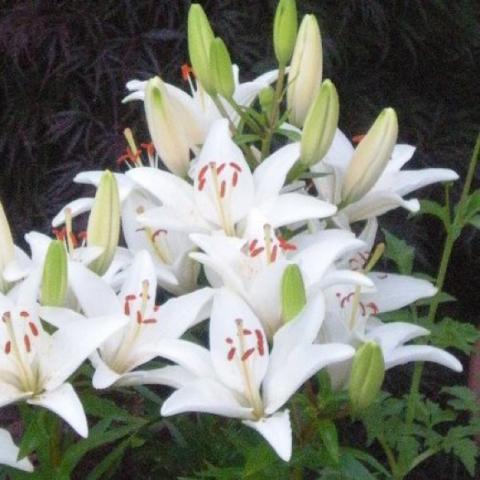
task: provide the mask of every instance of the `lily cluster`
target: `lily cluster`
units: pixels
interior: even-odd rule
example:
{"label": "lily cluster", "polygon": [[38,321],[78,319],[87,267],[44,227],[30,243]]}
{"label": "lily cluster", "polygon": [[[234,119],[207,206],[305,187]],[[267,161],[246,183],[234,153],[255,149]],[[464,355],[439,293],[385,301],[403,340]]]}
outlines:
{"label": "lily cluster", "polygon": [[[353,412],[367,407],[378,396],[386,370],[408,362],[432,361],[459,372],[463,366],[447,351],[412,341],[430,332],[413,323],[381,321],[382,315],[438,293],[427,280],[375,270],[384,248],[377,241],[378,217],[399,206],[415,213],[420,207],[417,198],[403,198],[426,184],[457,180],[456,172],[443,169],[403,170],[415,151],[413,146],[397,143],[398,125],[394,109],[385,108],[355,148],[338,127],[339,99],[332,81],[322,79],[322,50],[320,29],[314,16],[306,15],[298,29],[295,1],[281,0],[274,21],[274,46],[279,68],[242,84],[224,42],[215,35],[200,4],[193,4],[188,15],[188,38],[191,66],[182,69],[191,91],[187,92],[158,78],[129,81],[126,101],[142,101],[152,143],[137,146],[130,128],[125,131],[128,147],[118,172],[82,171],[74,180],[96,187],[95,197],[74,199],[53,220],[55,238],[36,232],[26,234],[30,255],[14,245],[4,210],[0,208],[0,406],[21,401],[53,411],[82,436],[88,436],[87,418],[73,386],[76,370],[87,360],[93,367],[92,387],[99,389],[145,385],[167,385],[174,390],[161,407],[161,416],[197,411],[239,419],[262,436],[285,462],[292,455],[292,432],[287,402],[308,380],[325,368],[335,389],[348,391]],[[28,470],[33,468],[27,459],[17,460],[18,451],[7,431],[0,430],[0,463]],[[80,215],[88,215],[87,232],[75,234],[73,224]],[[208,332],[208,347],[198,339],[205,328]]]}

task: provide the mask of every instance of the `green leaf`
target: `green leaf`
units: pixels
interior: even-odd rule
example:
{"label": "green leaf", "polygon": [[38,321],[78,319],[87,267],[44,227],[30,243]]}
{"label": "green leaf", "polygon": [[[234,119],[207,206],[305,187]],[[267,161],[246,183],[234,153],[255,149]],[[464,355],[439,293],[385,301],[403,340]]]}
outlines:
{"label": "green leaf", "polygon": [[446,207],[434,201],[428,200],[421,200],[420,202],[421,208],[417,215],[420,215],[424,214],[433,216],[441,220],[446,229],[448,229],[448,225],[449,221],[448,216],[448,211]]}
{"label": "green leaf", "polygon": [[465,208],[464,213],[464,217],[467,222],[473,217],[479,213],[480,213],[480,188],[471,194],[467,199]]}
{"label": "green leaf", "polygon": [[338,436],[337,430],[334,422],[330,420],[322,420],[318,422],[318,431],[321,439],[331,459],[335,464],[339,463],[340,456],[340,452]]}
{"label": "green leaf", "polygon": [[299,142],[301,139],[301,134],[298,132],[293,130],[280,128],[276,130],[276,133],[280,134],[288,139],[293,142]]}
{"label": "green leaf", "polygon": [[478,229],[480,229],[480,215],[475,215],[468,220],[468,224],[469,224],[473,226]]}
{"label": "green leaf", "polygon": [[27,418],[23,419],[26,425],[26,429],[22,437],[19,447],[19,451],[18,458],[21,459],[38,449],[43,450],[46,448],[48,451],[49,440],[48,442],[49,435],[45,423],[45,416],[47,412],[42,410],[35,410],[30,413]]}
{"label": "green leaf", "polygon": [[439,322],[427,326],[431,331],[430,339],[431,343],[441,348],[455,348],[466,354],[470,354],[473,351],[475,343],[480,339],[480,331],[473,325],[469,323],[460,322],[448,317],[446,317]]}
{"label": "green leaf", "polygon": [[103,419],[107,418],[112,420],[121,421],[127,423],[142,425],[145,421],[143,418],[136,417],[131,415],[126,411],[116,405],[113,401],[103,398],[91,393],[86,393],[82,395],[82,403],[87,414],[92,417]]}
{"label": "green leaf", "polygon": [[385,236],[386,247],[385,256],[396,264],[401,274],[408,275],[412,273],[415,254],[414,248],[410,246],[404,241],[395,236],[384,229],[382,229]]}
{"label": "green leaf", "polygon": [[128,438],[121,442],[100,461],[87,477],[87,480],[93,480],[111,478],[117,469],[122,458],[126,450],[130,444],[130,438]]}
{"label": "green leaf", "polygon": [[470,475],[473,477],[475,473],[476,464],[476,460],[479,454],[479,449],[477,445],[474,440],[468,438],[464,438],[455,442],[452,449],[454,454],[458,457],[465,467]]}
{"label": "green leaf", "polygon": [[467,411],[475,414],[480,411],[480,407],[478,401],[474,392],[468,388],[464,386],[457,385],[452,387],[445,387],[442,389],[442,393],[446,393],[453,397],[454,397],[447,402],[451,407],[458,411]]}

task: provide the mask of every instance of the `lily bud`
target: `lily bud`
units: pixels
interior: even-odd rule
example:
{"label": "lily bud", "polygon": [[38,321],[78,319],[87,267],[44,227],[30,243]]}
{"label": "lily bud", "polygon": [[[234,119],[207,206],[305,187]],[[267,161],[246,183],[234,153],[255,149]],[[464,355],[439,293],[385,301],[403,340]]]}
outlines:
{"label": "lily bud", "polygon": [[293,264],[286,267],[283,274],[281,286],[282,308],[282,316],[284,323],[288,322],[298,315],[306,304],[306,295],[304,283],[300,269],[297,265]]}
{"label": "lily bud", "polygon": [[67,254],[64,243],[59,240],[52,240],[48,248],[44,263],[42,280],[41,285],[41,304],[45,306],[62,306],[64,302],[67,293],[68,271]]}
{"label": "lily bud", "polygon": [[269,115],[272,109],[274,99],[275,95],[274,90],[272,87],[268,86],[261,90],[258,97],[262,111]]}
{"label": "lily bud", "polygon": [[369,342],[362,345],[357,351],[353,360],[349,384],[349,396],[354,411],[359,411],[365,409],[377,398],[384,380],[385,372],[385,367],[383,355],[381,348],[376,342]]}
{"label": "lily bud", "polygon": [[231,59],[227,48],[222,39],[217,37],[210,43],[210,54],[211,76],[214,91],[227,99],[232,97],[235,89],[235,86]]}
{"label": "lily bud", "polygon": [[107,170],[102,174],[88,222],[87,231],[87,241],[89,246],[97,246],[103,249],[102,254],[89,265],[90,269],[99,275],[103,275],[109,267],[113,259],[119,241],[120,231],[120,204],[118,188],[116,179],[112,172]]}
{"label": "lily bud", "polygon": [[287,94],[287,104],[289,112],[289,118],[290,122],[300,128],[302,127],[310,107],[320,87],[322,76],[322,46],[320,30],[315,16],[310,14],[304,17],[300,26],[290,67]]}
{"label": "lily bud", "polygon": [[200,4],[195,3],[190,6],[188,17],[188,45],[190,61],[195,75],[207,92],[212,90],[210,71],[210,59],[209,61],[211,43],[214,39],[214,34],[209,22],[207,15]]}
{"label": "lily bud", "polygon": [[185,177],[188,171],[190,164],[190,152],[188,140],[184,127],[175,116],[175,110],[165,85],[159,77],[154,77],[148,81],[145,91],[145,98],[144,103],[147,122],[148,127],[152,141],[158,154],[168,169],[178,176]]}
{"label": "lily bud", "polygon": [[311,166],[319,162],[325,155],[328,151],[332,143],[337,128],[339,115],[339,101],[337,92],[333,83],[329,80],[325,80],[315,98],[313,103],[309,109],[307,115],[302,133],[301,146],[301,163],[307,166]]}
{"label": "lily bud", "polygon": [[342,192],[342,200],[345,205],[357,201],[370,191],[382,174],[390,158],[398,137],[398,122],[395,110],[391,108],[386,108],[379,115],[372,126],[357,147],[349,165],[345,177]]}
{"label": "lily bud", "polygon": [[273,37],[274,49],[279,65],[283,67],[287,65],[292,55],[296,40],[298,24],[296,3],[295,0],[280,0],[277,7],[274,19]]}
{"label": "lily bud", "polygon": [[8,286],[8,282],[3,277],[3,272],[5,268],[10,262],[14,260],[15,252],[13,240],[9,225],[2,203],[0,201],[0,292],[6,293]]}

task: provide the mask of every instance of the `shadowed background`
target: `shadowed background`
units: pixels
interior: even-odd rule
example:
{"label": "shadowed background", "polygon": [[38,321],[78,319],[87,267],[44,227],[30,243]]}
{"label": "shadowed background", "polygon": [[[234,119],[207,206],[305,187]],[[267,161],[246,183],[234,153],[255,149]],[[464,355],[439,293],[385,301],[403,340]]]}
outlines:
{"label": "shadowed background", "polygon": [[[139,141],[147,140],[142,105],[138,102],[122,105],[126,82],[134,78],[145,79],[159,73],[166,81],[182,85],[180,66],[187,62],[186,17],[190,2],[179,0],[86,0],[44,1],[5,1],[0,4],[0,197],[4,203],[17,241],[22,244],[23,234],[32,229],[50,232],[49,221],[63,204],[87,190],[70,182],[77,172],[88,169],[116,168],[116,160],[124,150],[123,129],[129,125]],[[388,105],[397,109],[400,125],[400,141],[417,145],[417,153],[409,166],[449,166],[464,176],[480,121],[480,3],[476,0],[407,0],[391,2],[380,0],[298,0],[300,13],[316,13],[322,30],[324,53],[324,78],[331,78],[337,87],[341,102],[340,126],[349,136],[364,133],[381,109]],[[230,0],[202,1],[217,34],[225,40],[234,61],[240,65],[242,81],[275,67],[271,41],[272,20],[276,1]],[[457,318],[477,322],[480,309],[479,234],[472,229],[466,231],[454,254],[446,289],[461,301],[450,308]],[[417,246],[417,270],[433,274],[437,267],[443,239],[440,224],[430,216],[406,221],[406,212],[398,211],[384,218],[384,225]],[[442,198],[442,187],[436,186],[419,192],[420,198]],[[458,184],[453,191],[458,196]]]}

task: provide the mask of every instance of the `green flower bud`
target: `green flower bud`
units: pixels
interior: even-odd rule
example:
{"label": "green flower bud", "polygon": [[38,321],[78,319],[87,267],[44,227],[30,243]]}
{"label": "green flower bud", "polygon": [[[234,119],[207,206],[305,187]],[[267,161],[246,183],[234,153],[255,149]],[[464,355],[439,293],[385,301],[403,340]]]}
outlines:
{"label": "green flower bud", "polygon": [[228,50],[222,39],[217,37],[210,43],[210,54],[211,76],[213,88],[217,94],[219,94],[228,99],[232,97],[235,89],[235,87],[232,64]]}
{"label": "green flower bud", "polygon": [[298,24],[296,3],[295,0],[280,0],[277,7],[274,20],[273,37],[274,49],[279,65],[285,67],[288,63],[292,55],[297,35]]}
{"label": "green flower bud", "polygon": [[67,253],[63,242],[59,240],[52,240],[48,248],[44,263],[42,280],[41,285],[41,304],[45,306],[62,306],[64,302],[67,293],[68,275]]}
{"label": "green flower bud", "polygon": [[333,83],[329,80],[325,80],[315,98],[313,103],[309,108],[302,133],[301,146],[301,163],[307,166],[311,166],[319,162],[325,155],[328,151],[332,143],[337,128],[339,115],[339,101],[337,92]]}
{"label": "green flower bud", "polygon": [[320,87],[322,76],[322,63],[323,61],[321,35],[317,20],[314,15],[306,15],[303,19],[298,34],[288,76],[289,79],[287,93],[287,105],[289,112],[289,118],[290,122],[300,128],[302,127],[310,107]]}
{"label": "green flower bud", "polygon": [[89,246],[97,246],[103,249],[102,254],[89,265],[90,269],[99,275],[103,275],[109,267],[113,259],[119,241],[120,231],[120,203],[117,182],[115,177],[112,172],[106,170],[102,176],[96,194],[94,204],[91,210],[87,228],[87,241]]}
{"label": "green flower bud", "polygon": [[398,137],[398,122],[396,112],[391,108],[386,108],[379,115],[372,126],[357,147],[346,172],[342,192],[342,198],[344,205],[357,201],[370,191],[382,174],[390,158]]}
{"label": "green flower bud", "polygon": [[385,374],[385,367],[383,355],[381,348],[376,342],[369,342],[362,345],[357,351],[353,360],[349,384],[349,395],[353,410],[358,411],[365,409],[374,402],[378,395],[382,386]]}
{"label": "green flower bud", "polygon": [[10,262],[14,260],[15,254],[14,245],[12,236],[9,225],[2,203],[0,201],[0,292],[6,293],[9,287],[9,283],[3,278],[3,272],[5,268]]}
{"label": "green flower bud", "polygon": [[298,315],[306,304],[306,296],[305,287],[300,269],[297,265],[293,264],[286,267],[283,274],[281,286],[282,308],[282,316],[284,323],[288,322]]}
{"label": "green flower bud", "polygon": [[188,171],[190,164],[190,155],[189,138],[186,132],[188,127],[182,124],[176,111],[176,106],[168,92],[166,87],[162,80],[158,76],[149,80],[146,86],[144,104],[148,128],[152,141],[159,156],[167,168],[173,173],[178,176],[185,177]]}
{"label": "green flower bud", "polygon": [[274,90],[272,87],[269,86],[262,89],[259,94],[259,100],[262,111],[268,114],[269,115],[271,111],[272,108],[275,95]]}
{"label": "green flower bud", "polygon": [[195,75],[207,92],[212,90],[210,71],[210,61],[209,59],[211,42],[214,40],[214,35],[207,16],[201,5],[197,3],[193,3],[190,8],[188,15],[188,45],[190,61]]}

